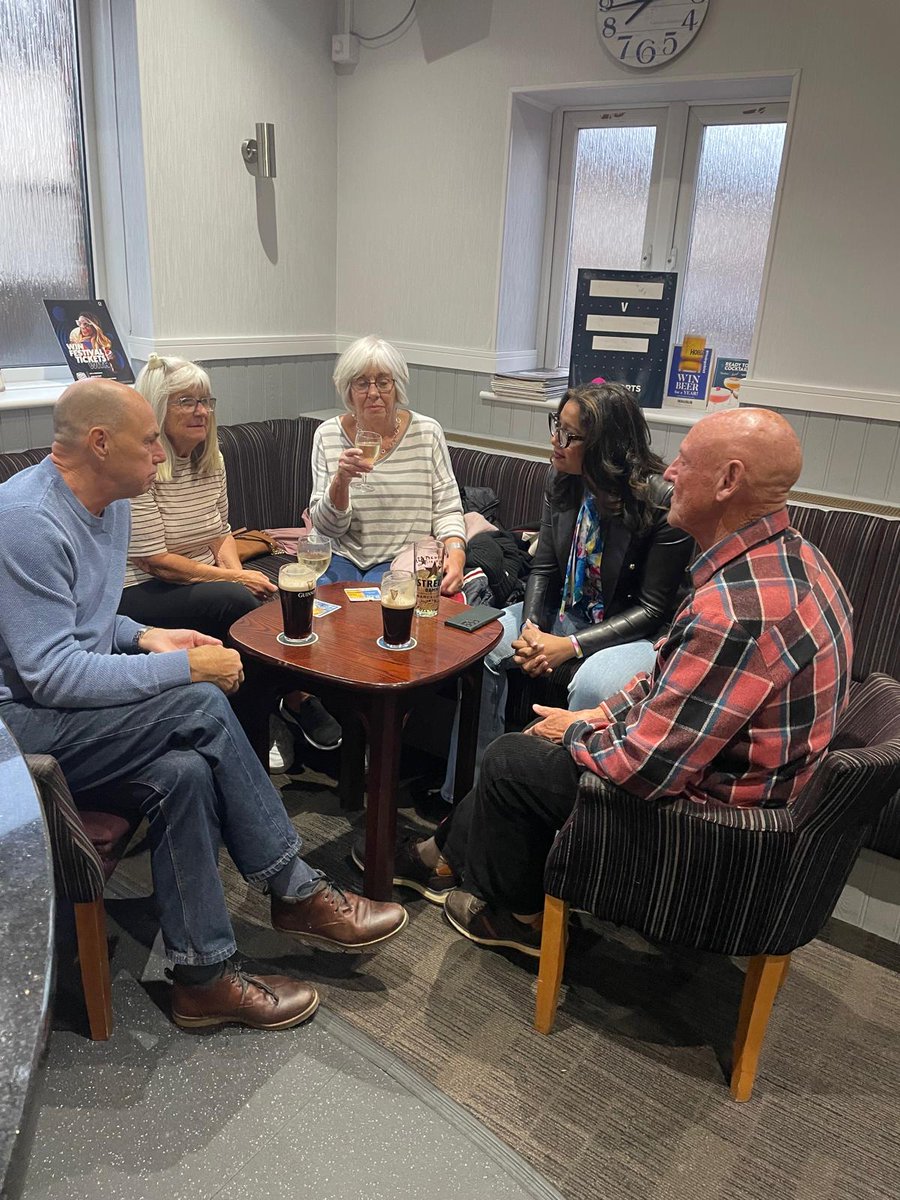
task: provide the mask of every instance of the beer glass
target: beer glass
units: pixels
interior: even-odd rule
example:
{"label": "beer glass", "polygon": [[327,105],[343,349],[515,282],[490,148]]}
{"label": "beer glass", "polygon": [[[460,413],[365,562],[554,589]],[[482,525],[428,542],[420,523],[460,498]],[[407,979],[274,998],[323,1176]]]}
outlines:
{"label": "beer glass", "polygon": [[443,542],[433,537],[414,544],[414,571],[417,585],[416,616],[428,618],[435,617],[438,611],[441,584],[443,575],[444,549]]}
{"label": "beer glass", "polygon": [[318,640],[317,635],[312,632],[313,609],[316,583],[315,575],[304,564],[291,562],[281,566],[278,578],[278,587],[282,610],[284,632],[278,634],[276,640],[285,645],[295,646],[308,645]]}
{"label": "beer glass", "polygon": [[[355,444],[362,452],[362,462],[374,465],[377,460],[382,441],[381,435],[374,431],[358,429],[355,438]],[[354,486],[364,490],[371,490],[371,485],[364,475],[354,480]]]}
{"label": "beer glass", "polygon": [[384,649],[397,650],[413,649],[417,643],[411,636],[411,624],[416,601],[416,581],[410,571],[390,571],[383,576],[380,587],[383,623],[383,636],[377,640],[377,644]]}

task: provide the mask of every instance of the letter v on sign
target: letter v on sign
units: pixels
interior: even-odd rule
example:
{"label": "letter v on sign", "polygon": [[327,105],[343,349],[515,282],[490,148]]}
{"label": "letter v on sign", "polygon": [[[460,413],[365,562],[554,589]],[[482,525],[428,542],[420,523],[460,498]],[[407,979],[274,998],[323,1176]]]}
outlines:
{"label": "letter v on sign", "polygon": [[627,312],[627,309],[629,305],[629,302],[621,302],[621,309],[623,313]]}

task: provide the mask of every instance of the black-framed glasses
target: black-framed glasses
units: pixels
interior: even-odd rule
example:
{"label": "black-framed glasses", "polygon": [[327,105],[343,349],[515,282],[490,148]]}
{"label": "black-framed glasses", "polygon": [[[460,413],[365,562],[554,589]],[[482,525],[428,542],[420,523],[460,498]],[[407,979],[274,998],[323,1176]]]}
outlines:
{"label": "black-framed glasses", "polygon": [[585,439],[583,435],[575,434],[561,428],[559,416],[554,413],[548,413],[548,421],[551,437],[555,437],[561,449],[566,449],[574,442],[583,442]]}
{"label": "black-framed glasses", "polygon": [[381,394],[386,394],[390,392],[394,386],[394,378],[388,375],[379,375],[375,377],[367,377],[361,376],[353,379],[350,384],[351,390],[359,394],[367,394],[373,383],[377,390]]}
{"label": "black-framed glasses", "polygon": [[195,412],[198,406],[203,405],[211,412],[215,411],[217,402],[216,398],[211,396],[207,397],[198,397],[186,395],[185,396],[170,398],[169,403],[174,407],[180,408],[183,412]]}

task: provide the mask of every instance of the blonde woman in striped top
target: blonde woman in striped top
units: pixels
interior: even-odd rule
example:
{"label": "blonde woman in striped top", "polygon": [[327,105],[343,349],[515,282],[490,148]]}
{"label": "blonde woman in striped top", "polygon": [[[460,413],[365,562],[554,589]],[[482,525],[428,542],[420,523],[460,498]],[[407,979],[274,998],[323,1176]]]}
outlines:
{"label": "blonde woman in striped top", "polygon": [[207,373],[195,364],[181,359],[152,355],[134,385],[156,411],[166,457],[149,492],[132,501],[132,527],[124,589],[119,612],[147,625],[191,628],[223,640],[231,625],[276,590],[273,584],[260,572],[243,568],[229,527],[225,469],[216,436],[215,406]]}
{"label": "blonde woman in striped top", "polygon": [[[462,506],[443,433],[437,421],[409,410],[407,395],[409,368],[400,352],[387,342],[370,335],[354,342],[337,361],[333,381],[347,412],[322,423],[315,432],[312,456],[313,485],[309,508],[316,530],[332,539],[335,552],[323,581],[350,580],[379,581],[396,555],[409,544],[432,535],[445,541],[446,551],[442,592],[449,596],[461,590],[466,544]],[[374,465],[365,464],[354,440],[359,429],[374,431],[381,435],[381,448]],[[364,475],[369,486],[364,489],[351,485]]]}

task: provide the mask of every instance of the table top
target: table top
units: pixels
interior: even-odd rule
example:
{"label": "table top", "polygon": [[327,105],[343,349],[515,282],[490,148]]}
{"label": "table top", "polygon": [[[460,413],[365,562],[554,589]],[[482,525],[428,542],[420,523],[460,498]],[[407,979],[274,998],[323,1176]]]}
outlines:
{"label": "table top", "polygon": [[419,644],[409,651],[386,651],[375,644],[382,631],[381,604],[374,601],[350,602],[343,588],[361,586],[358,582],[348,581],[319,586],[318,599],[341,605],[339,610],[314,619],[313,629],[320,640],[306,647],[285,646],[275,640],[282,627],[282,614],[278,596],[238,620],[230,629],[230,639],[240,651],[263,661],[335,684],[363,690],[404,689],[435,682],[456,674],[485,655],[499,641],[503,629],[496,620],[471,633],[445,626],[445,619],[465,611],[466,606],[441,596],[438,615],[433,618],[413,617],[412,635]]}

